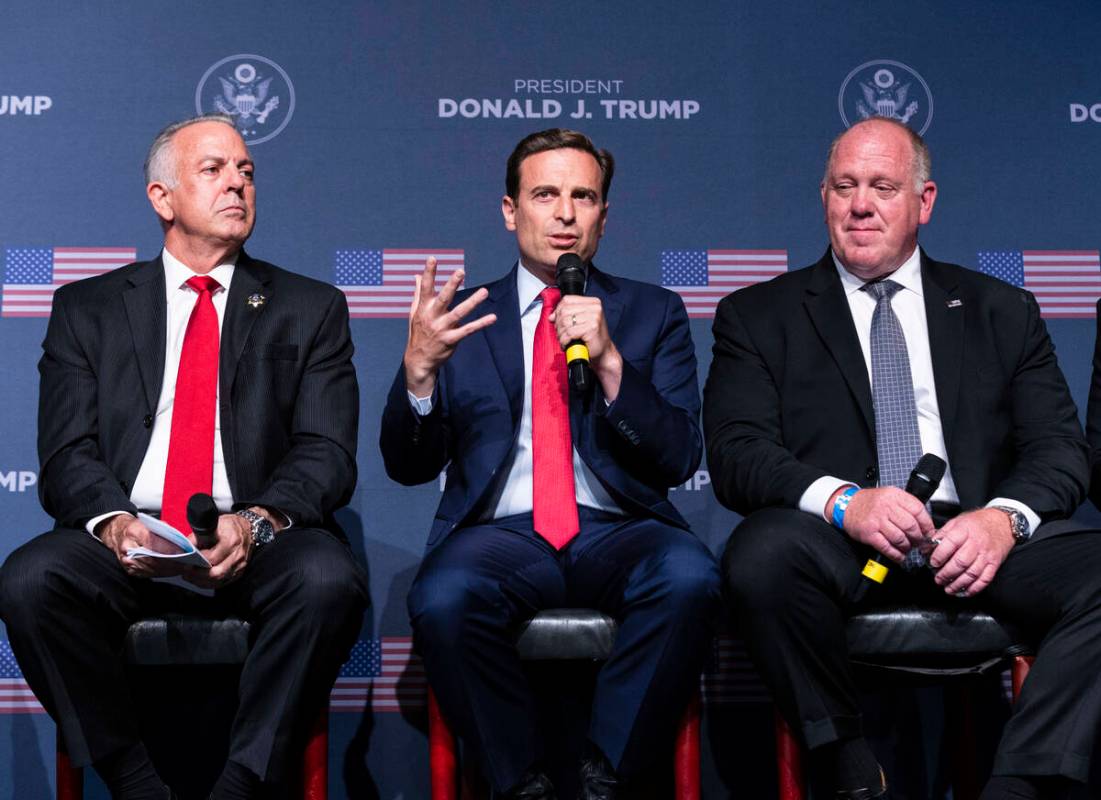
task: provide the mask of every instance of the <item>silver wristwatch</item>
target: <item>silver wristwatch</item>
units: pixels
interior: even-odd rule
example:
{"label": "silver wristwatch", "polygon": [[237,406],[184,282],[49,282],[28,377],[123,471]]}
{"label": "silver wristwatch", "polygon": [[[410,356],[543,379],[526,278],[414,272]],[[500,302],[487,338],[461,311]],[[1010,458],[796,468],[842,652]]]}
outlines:
{"label": "silver wristwatch", "polygon": [[261,515],[249,509],[243,509],[236,512],[236,515],[244,519],[250,523],[252,540],[254,548],[257,549],[269,543],[274,539],[275,531],[271,522]]}
{"label": "silver wristwatch", "polygon": [[1013,537],[1017,545],[1026,542],[1031,538],[1032,532],[1027,519],[1021,511],[1013,507],[996,505],[991,507],[1007,514],[1009,518]]}

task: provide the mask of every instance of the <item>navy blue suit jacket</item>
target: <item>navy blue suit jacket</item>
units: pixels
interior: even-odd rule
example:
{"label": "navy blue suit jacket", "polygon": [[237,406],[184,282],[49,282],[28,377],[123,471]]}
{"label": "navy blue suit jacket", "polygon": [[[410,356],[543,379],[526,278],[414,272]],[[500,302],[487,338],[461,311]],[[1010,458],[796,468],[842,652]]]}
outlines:
{"label": "navy blue suit jacket", "polygon": [[[676,294],[653,285],[607,275],[591,267],[585,294],[601,299],[610,336],[624,358],[623,380],[616,401],[606,407],[598,381],[588,397],[571,390],[570,412],[573,443],[581,457],[621,508],[631,516],[652,517],[687,530],[687,523],[667,498],[668,488],[684,482],[698,468],[702,455],[696,359],[684,304]],[[467,319],[494,312],[497,322],[463,340],[439,372],[431,414],[421,418],[410,407],[403,368],[399,370],[388,397],[383,416],[380,444],[388,475],[407,486],[433,480],[447,467],[446,487],[428,539],[429,549],[454,529],[478,516],[517,439],[523,407],[524,369],[516,268],[487,287],[489,296]],[[456,304],[475,290],[458,293]]]}

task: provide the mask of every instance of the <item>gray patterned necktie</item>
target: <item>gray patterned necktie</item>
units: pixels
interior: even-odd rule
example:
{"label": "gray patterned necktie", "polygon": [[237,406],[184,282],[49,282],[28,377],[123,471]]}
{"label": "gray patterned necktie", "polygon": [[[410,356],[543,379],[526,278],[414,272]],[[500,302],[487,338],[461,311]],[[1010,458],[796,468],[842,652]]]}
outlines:
{"label": "gray patterned necktie", "polygon": [[[910,473],[922,455],[914,391],[905,336],[900,323],[891,306],[891,298],[903,287],[894,281],[885,280],[864,285],[863,289],[877,300],[871,324],[870,341],[872,369],[872,386],[876,433],[879,485],[904,488]],[[908,553],[904,568],[911,568],[923,565],[925,560],[915,548]]]}

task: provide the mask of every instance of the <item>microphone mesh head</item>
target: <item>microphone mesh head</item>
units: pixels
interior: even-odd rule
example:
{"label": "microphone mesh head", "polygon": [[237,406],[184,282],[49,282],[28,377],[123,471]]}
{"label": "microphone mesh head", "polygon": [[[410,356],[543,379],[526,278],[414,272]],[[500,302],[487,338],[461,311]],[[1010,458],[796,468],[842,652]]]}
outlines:
{"label": "microphone mesh head", "polygon": [[563,295],[583,295],[585,282],[585,270],[584,263],[576,253],[566,253],[559,257],[556,267],[556,283]]}

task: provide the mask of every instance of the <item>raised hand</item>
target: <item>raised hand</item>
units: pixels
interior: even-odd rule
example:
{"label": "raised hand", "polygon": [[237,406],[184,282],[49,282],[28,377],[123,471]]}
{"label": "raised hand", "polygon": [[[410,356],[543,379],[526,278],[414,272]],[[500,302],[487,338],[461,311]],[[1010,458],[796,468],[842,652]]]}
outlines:
{"label": "raised hand", "polygon": [[487,298],[489,292],[482,287],[452,309],[448,310],[464,277],[464,271],[457,269],[437,295],[435,291],[436,259],[430,256],[421,275],[416,278],[416,286],[409,317],[409,335],[403,360],[407,389],[418,397],[427,397],[432,393],[439,368],[452,354],[460,341],[471,334],[486,327],[496,321],[496,314],[484,315],[466,324],[461,324],[462,319]]}

